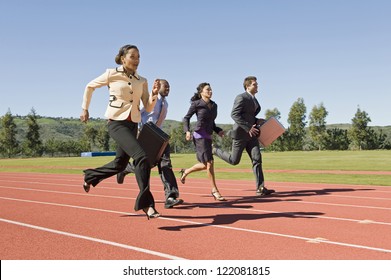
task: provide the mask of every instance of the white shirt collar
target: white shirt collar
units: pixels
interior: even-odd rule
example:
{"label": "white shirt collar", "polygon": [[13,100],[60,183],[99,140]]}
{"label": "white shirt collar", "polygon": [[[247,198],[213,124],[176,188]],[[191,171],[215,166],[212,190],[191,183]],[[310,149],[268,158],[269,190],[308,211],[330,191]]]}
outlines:
{"label": "white shirt collar", "polygon": [[252,94],[247,91],[246,92],[253,98],[255,98],[255,95]]}

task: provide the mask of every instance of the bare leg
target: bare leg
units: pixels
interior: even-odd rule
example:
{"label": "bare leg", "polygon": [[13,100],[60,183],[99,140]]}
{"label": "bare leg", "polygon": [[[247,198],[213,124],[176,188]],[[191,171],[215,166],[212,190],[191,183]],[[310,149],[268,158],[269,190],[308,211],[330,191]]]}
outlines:
{"label": "bare leg", "polygon": [[208,177],[211,182],[212,189],[211,192],[215,200],[224,201],[225,201],[225,198],[222,196],[221,195],[218,189],[215,178],[214,167],[214,162],[212,161],[206,163],[206,166]]}
{"label": "bare leg", "polygon": [[211,182],[212,189],[212,193],[215,192],[219,192],[219,191],[216,184],[214,169],[214,165],[213,161],[206,163],[206,166],[208,177]]}
{"label": "bare leg", "polygon": [[211,183],[212,188],[211,193],[215,200],[224,201],[225,201],[225,198],[221,196],[221,195],[216,184],[214,169],[214,163],[215,162],[211,161],[210,162],[202,163],[200,162],[187,169],[182,169],[181,172],[181,177],[180,179],[182,183],[185,183],[185,179],[189,174],[200,171],[205,170],[207,171],[208,177]]}
{"label": "bare leg", "polygon": [[191,173],[201,171],[206,169],[207,167],[207,165],[203,163],[198,163],[187,169],[182,169],[181,172],[181,180],[183,184],[185,182],[185,178]]}

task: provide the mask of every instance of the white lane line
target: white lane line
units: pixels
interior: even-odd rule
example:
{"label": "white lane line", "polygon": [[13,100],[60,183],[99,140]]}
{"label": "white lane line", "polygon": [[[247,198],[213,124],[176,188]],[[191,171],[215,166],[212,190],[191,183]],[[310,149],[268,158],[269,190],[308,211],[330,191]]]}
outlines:
{"label": "white lane line", "polygon": [[[60,183],[47,182],[35,181],[31,181],[25,182],[27,181],[4,180],[0,179],[0,182],[15,183],[25,183],[41,185],[46,185],[65,186],[75,188],[80,188],[80,179],[78,185],[67,183],[66,184]],[[333,194],[332,191],[329,194],[323,194],[329,197],[335,197],[352,198],[356,199],[377,200],[383,200],[390,201],[391,198],[377,197],[368,197],[352,196]],[[317,189],[303,190],[302,187],[289,186],[290,189],[299,189],[300,191],[304,191],[313,192],[315,196],[324,196],[320,194],[319,195],[315,194],[316,191],[320,191],[323,189]],[[128,190],[137,191],[138,189],[119,187],[111,187],[105,184],[104,188],[107,189],[124,190]],[[192,186],[188,186],[189,189],[204,189],[204,187]],[[376,193],[380,193],[384,192],[389,194],[391,191],[386,191],[376,190]],[[235,186],[242,185],[248,188],[248,184],[235,184]],[[276,196],[273,198],[285,198],[278,196],[279,192],[276,192]],[[108,182],[109,185],[116,184],[116,182]],[[222,189],[231,190],[231,188],[227,188],[221,187]],[[71,182],[77,180],[64,180]],[[161,192],[163,191],[156,190],[153,192]],[[248,191],[246,188],[241,191]],[[290,191],[293,195],[294,190]],[[194,194],[192,193],[186,193],[187,194]],[[65,182],[62,179],[61,182]],[[38,177],[34,179],[39,179]],[[283,194],[286,192],[282,192]],[[157,178],[154,179],[158,180]],[[361,185],[356,185],[359,186]],[[346,186],[349,187],[351,186]],[[102,188],[104,187],[99,187]]]}
{"label": "white lane line", "polygon": [[376,223],[372,220],[362,220],[357,223],[364,224],[371,224]]}
{"label": "white lane line", "polygon": [[172,260],[186,260],[182,258],[168,254],[163,253],[142,248],[105,240],[82,235],[61,231],[44,227],[34,225],[20,222],[6,219],[0,218],[0,221],[3,222],[16,225],[30,228],[43,231],[52,233],[66,236],[90,241],[108,245],[118,247],[125,249],[139,252],[164,258]]}
{"label": "white lane line", "polygon": [[[344,218],[329,216],[316,215],[312,214],[307,214],[303,212],[298,214],[303,217],[305,217],[316,218],[330,220],[346,221],[349,222],[365,224],[375,224],[391,226],[391,223],[386,222],[382,222],[370,220],[361,220],[354,219]],[[248,211],[255,212],[270,213],[277,214],[282,212],[280,211],[263,210],[255,209],[244,209],[232,207],[219,206],[211,205],[211,204],[207,206],[209,207],[222,208],[232,209],[236,209],[239,211]],[[296,213],[292,212],[292,215]],[[296,211],[299,212],[301,211]]]}
{"label": "white lane line", "polygon": [[[0,186],[0,188],[11,189],[26,191],[46,192],[51,193],[56,193],[60,194],[85,196],[87,195],[91,197],[110,198],[128,200],[135,200],[134,198],[118,196],[97,195],[91,193],[85,194],[87,193],[81,193],[67,192],[57,191],[45,190],[26,188],[21,188],[4,186]],[[318,204],[334,206],[347,207],[355,207],[373,209],[387,210],[391,210],[391,208],[387,208],[370,206],[357,205],[337,204],[316,202],[298,201],[285,201],[283,202],[296,203],[301,203]],[[254,209],[244,209],[232,207],[218,206],[213,205],[215,204],[205,204],[212,207],[222,208],[235,209],[239,211],[250,211],[272,213],[281,213],[278,211],[270,211]],[[317,218],[337,220],[346,221],[356,222],[360,222],[361,220],[350,219],[346,218],[340,218],[328,216],[316,216]],[[375,221],[374,224],[391,225],[391,223],[383,222],[379,222]],[[156,202],[160,202],[160,200],[155,200]],[[303,214],[304,217],[308,215]],[[307,216],[313,216],[312,214]]]}
{"label": "white lane line", "polygon": [[[314,238],[310,238],[299,236],[270,232],[233,227],[229,226],[217,225],[210,223],[204,223],[186,220],[173,218],[159,217],[158,219],[180,222],[181,223],[199,225],[204,226],[208,226],[225,229],[246,232],[260,234],[282,237],[307,241],[305,242],[314,240]],[[135,214],[123,212],[118,211],[95,208],[84,207],[72,205],[61,204],[44,202],[27,200],[0,197],[1,199],[5,199],[23,202],[51,205],[63,207],[68,207],[96,211],[106,212],[131,215],[135,215]],[[354,244],[339,242],[335,242],[327,240],[319,240],[318,239],[319,243],[323,243],[341,246],[376,251],[391,253],[391,249],[387,249]]]}
{"label": "white lane line", "polygon": [[0,197],[0,199],[9,200],[14,201],[31,203],[47,205],[64,207],[80,209],[87,210],[102,212],[104,212],[116,214],[129,215],[138,216],[138,214],[113,210],[111,210],[96,208],[87,207],[75,205],[63,204],[48,202],[39,201],[22,199],[4,197]]}
{"label": "white lane line", "polygon": [[319,237],[315,238],[314,238],[307,241],[309,243],[311,243],[318,244],[322,242],[327,241],[327,239]]}
{"label": "white lane line", "polygon": [[4,186],[0,186],[0,188],[10,189],[19,190],[33,191],[40,192],[60,194],[76,195],[87,196],[95,197],[112,198],[129,200],[133,200],[131,198],[119,196],[115,196],[99,195],[88,193],[80,193],[68,192],[60,191],[46,190],[27,188],[9,187]]}
{"label": "white lane line", "polygon": [[374,200],[382,200],[391,201],[391,198],[386,198],[382,197],[384,198],[376,197],[368,197],[354,196],[340,195],[330,194],[325,196],[330,197],[339,197],[353,199],[357,199]]}
{"label": "white lane line", "polygon": [[[320,183],[298,182],[285,182],[269,181],[268,183],[270,186],[274,184],[279,184],[275,188],[302,189],[303,187],[330,188],[328,187],[339,188],[359,188],[383,188],[387,190],[391,187],[390,186],[376,185],[345,184],[331,183]],[[64,180],[78,182],[79,185],[83,178],[83,173],[77,174],[51,174],[39,172],[10,173],[4,172],[0,174],[0,181],[10,182],[8,179],[9,176],[19,176],[22,180],[26,178],[27,180],[31,180],[31,178],[37,179],[60,180]],[[235,188],[238,186],[249,187],[247,186],[252,185],[255,183],[250,179],[236,180],[233,183],[232,180],[224,179],[220,179],[221,184],[227,186],[226,190],[227,189],[231,189],[231,186]],[[198,178],[193,178],[191,179],[195,186],[194,187],[200,184],[204,184],[206,180]],[[156,177],[151,177],[151,180],[156,180],[161,181]],[[77,168],[81,170],[84,168],[80,167],[81,168]],[[107,181],[113,183],[115,181]],[[294,186],[298,184],[301,186]],[[224,186],[220,187],[224,189]],[[234,170],[233,172],[238,172]]]}
{"label": "white lane line", "polygon": [[[0,186],[0,189],[7,189],[31,191],[41,192],[54,193],[71,195],[88,196],[92,197],[111,198],[129,200],[135,200],[134,198],[119,196],[99,195],[91,193],[91,190],[88,194],[84,192],[85,191],[75,193],[75,192],[64,191],[46,190],[42,189],[26,188],[14,187],[4,186]],[[138,189],[130,190],[132,189],[127,189],[113,188],[105,187],[105,189],[112,189],[130,191],[134,191],[138,193],[139,191]],[[199,193],[185,193],[187,194],[200,195]],[[154,192],[162,193],[165,191],[155,191],[154,189]],[[154,199],[156,200],[154,201],[160,201],[158,200]]]}
{"label": "white lane line", "polygon": [[[75,188],[82,189],[82,184],[74,185],[75,184],[63,183],[44,182],[36,181],[31,181],[27,182],[23,181],[11,181],[9,180],[4,182],[15,183],[20,183],[31,184],[31,185],[35,184],[39,186],[47,185],[54,186],[61,186]],[[132,188],[122,187],[115,187],[99,186],[98,188],[110,189],[125,190],[132,190]],[[3,187],[8,187],[13,188],[10,186],[0,186]],[[133,189],[138,191],[138,188],[136,189],[137,188]],[[0,181],[1,183],[1,179]]]}
{"label": "white lane line", "polygon": [[[91,193],[86,194],[86,193],[65,192],[59,191],[46,190],[27,188],[12,187],[6,186],[0,186],[0,188],[19,190],[29,191],[46,192],[51,193],[55,193],[71,195],[87,195],[93,197],[115,198],[133,200],[132,198],[129,198],[118,196],[96,195]],[[327,203],[320,202],[300,201],[296,201],[284,200],[280,202],[282,202],[293,203],[314,204],[330,206],[349,207],[358,208],[370,209],[385,210],[391,210],[391,207],[378,207],[374,206],[358,205],[345,204]],[[273,197],[271,196],[267,198],[273,199]],[[201,194],[197,194],[195,195],[199,195]],[[233,202],[235,202],[234,199]],[[188,194],[190,193],[185,193]]]}
{"label": "white lane line", "polygon": [[356,205],[346,204],[328,203],[319,202],[301,201],[285,201],[283,202],[296,203],[312,204],[332,206],[346,207],[361,208],[370,209],[387,210],[391,210],[391,208],[389,207],[380,207],[374,206]]}
{"label": "white lane line", "polygon": [[[303,191],[313,192],[331,188],[342,189],[350,188],[353,192],[359,190],[362,192],[373,192],[373,190],[360,190],[363,188],[384,188],[384,190],[377,189],[375,193],[391,193],[389,186],[365,185],[339,184],[334,184],[306,183],[305,182],[306,186],[301,186],[289,185],[292,184],[301,184],[303,183],[292,182],[288,182],[284,185],[276,186],[276,188],[282,188],[289,189],[292,193],[296,189]],[[25,183],[29,183],[49,185],[69,186],[76,187],[82,182],[82,174],[80,179],[65,177],[60,177],[58,176],[54,178],[50,177],[33,177],[29,177],[27,182],[22,176],[21,180],[15,181],[17,180],[2,179],[0,176],[0,182]],[[231,181],[220,183],[225,186],[220,187],[224,190],[232,190],[233,186],[236,190],[238,186],[240,187],[244,187],[243,191],[247,191],[249,186],[253,184],[253,182],[249,183],[238,180],[233,183]],[[199,185],[203,185],[206,181],[203,179],[199,180],[195,179],[192,182],[193,186],[189,185],[188,188],[202,189],[205,187],[199,187]],[[51,182],[31,181],[33,179],[37,180],[41,179],[45,179],[64,182],[64,180],[70,182],[76,182],[78,183],[70,185],[68,184],[55,183]],[[160,179],[155,177],[151,177],[151,181],[156,182],[160,182]],[[109,179],[106,184],[117,184],[115,181]],[[135,178],[129,178],[130,182],[135,183]],[[370,197],[365,197],[365,199],[370,199]],[[275,182],[278,183],[286,183],[284,182]],[[331,192],[329,195],[334,195]],[[276,193],[278,194],[278,190]]]}
{"label": "white lane line", "polygon": [[[182,220],[162,217],[162,219],[171,220],[180,222],[200,225],[209,226],[220,228],[247,232],[268,235],[282,237],[301,240],[308,242],[314,240],[314,238],[310,238],[299,236],[290,235],[264,231],[254,230],[239,228],[228,226],[216,225],[208,223],[202,223],[191,221]],[[391,253],[391,249],[380,248],[361,245],[347,243],[330,241],[326,239],[318,238],[316,243],[324,243],[328,244],[354,248],[389,253]]]}

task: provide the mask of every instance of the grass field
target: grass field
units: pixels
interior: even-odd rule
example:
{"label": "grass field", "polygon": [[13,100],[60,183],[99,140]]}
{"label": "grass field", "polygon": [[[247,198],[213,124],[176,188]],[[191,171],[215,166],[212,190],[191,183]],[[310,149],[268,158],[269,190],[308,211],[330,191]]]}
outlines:
{"label": "grass field", "polygon": [[[382,171],[391,172],[391,151],[378,150],[374,151],[333,151],[291,152],[277,152],[263,153],[263,165],[266,181],[295,182],[330,183],[347,184],[376,185],[391,186],[391,175],[363,174],[346,174],[340,171],[369,171],[374,173],[378,171]],[[113,157],[94,157],[90,158],[73,157],[69,158],[39,158],[17,159],[0,159],[0,172],[31,172],[81,174],[83,169],[97,167],[102,165],[110,161]],[[242,160],[240,164],[236,166],[231,166],[216,157],[215,161],[216,179],[231,179],[235,180],[246,179],[253,179],[253,175],[251,171],[251,164],[247,154],[243,154]],[[174,169],[177,170],[189,167],[195,163],[196,159],[194,154],[172,154],[171,156]],[[194,178],[206,178],[205,172],[201,172],[190,175]],[[302,170],[301,173],[293,173],[289,171]],[[151,174],[157,176],[156,167]],[[324,172],[311,173],[312,170]],[[282,170],[278,173],[274,170]]]}

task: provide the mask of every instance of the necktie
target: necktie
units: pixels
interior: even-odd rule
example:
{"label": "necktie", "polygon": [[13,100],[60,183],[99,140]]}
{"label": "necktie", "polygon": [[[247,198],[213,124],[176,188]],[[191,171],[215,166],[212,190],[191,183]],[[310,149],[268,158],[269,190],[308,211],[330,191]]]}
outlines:
{"label": "necktie", "polygon": [[259,105],[256,99],[254,98],[256,97],[251,98],[253,99],[255,111],[257,111],[259,107]]}
{"label": "necktie", "polygon": [[158,118],[156,124],[158,127],[161,127],[162,124],[166,115],[167,109],[167,107],[165,105],[165,98],[162,98],[161,100],[160,113]]}

